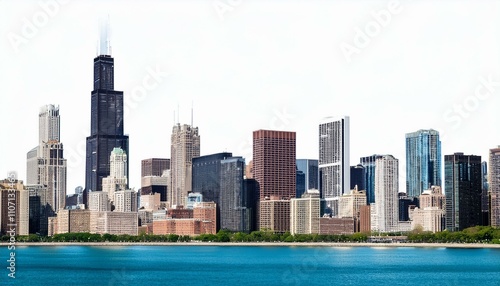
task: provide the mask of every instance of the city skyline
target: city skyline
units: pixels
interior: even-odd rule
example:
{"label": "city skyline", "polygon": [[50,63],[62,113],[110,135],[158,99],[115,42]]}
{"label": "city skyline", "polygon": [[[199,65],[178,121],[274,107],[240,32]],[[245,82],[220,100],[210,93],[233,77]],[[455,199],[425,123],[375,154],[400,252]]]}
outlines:
{"label": "city skyline", "polygon": [[[26,181],[26,154],[37,140],[37,114],[41,105],[59,104],[61,117],[61,136],[68,165],[67,193],[72,194],[76,186],[85,186],[85,138],[90,132],[90,86],[92,82],[92,60],[96,55],[98,32],[94,6],[109,11],[113,33],[111,39],[112,55],[115,60],[115,88],[125,92],[125,134],[130,135],[130,187],[140,188],[140,161],[147,158],[170,158],[170,131],[175,122],[191,123],[190,107],[194,104],[194,123],[203,138],[200,155],[227,151],[251,161],[251,132],[262,128],[297,132],[297,158],[317,159],[317,125],[324,116],[350,115],[351,165],[355,165],[361,157],[377,154],[391,154],[400,159],[400,190],[404,183],[405,133],[420,129],[435,129],[441,133],[442,155],[458,152],[479,155],[486,161],[489,150],[500,143],[500,134],[482,132],[481,125],[498,123],[494,107],[498,105],[500,71],[498,57],[500,46],[498,28],[498,4],[480,0],[474,4],[432,3],[432,13],[416,31],[414,23],[429,9],[430,2],[418,3],[400,1],[401,11],[392,15],[391,22],[348,62],[339,48],[343,42],[352,45],[358,27],[362,30],[376,18],[371,13],[389,9],[384,1],[361,5],[357,3],[294,3],[285,7],[278,3],[244,3],[227,12],[222,19],[212,5],[195,3],[158,3],[159,9],[148,8],[137,17],[148,17],[148,21],[130,21],[132,11],[137,12],[137,4],[125,3],[120,7],[111,7],[111,1],[100,4],[75,3],[61,4],[53,17],[35,2],[19,4],[2,0],[0,11],[12,11],[1,19],[4,51],[0,73],[10,80],[1,86],[2,101],[7,107],[7,116],[16,123],[2,122],[2,127],[20,142],[9,142],[0,155],[7,163],[0,170],[6,177],[8,171],[15,170],[21,180]],[[29,37],[23,34],[24,23],[33,21],[35,14],[45,13],[50,20]],[[223,102],[229,107],[217,113],[207,107],[213,102]],[[25,37],[27,41],[12,45],[12,34]],[[471,11],[471,21],[463,24],[463,14]],[[302,14],[307,20],[295,24]],[[138,90],[146,90],[142,97]],[[490,97],[482,96],[490,90]],[[227,118],[241,118],[231,122]]]}

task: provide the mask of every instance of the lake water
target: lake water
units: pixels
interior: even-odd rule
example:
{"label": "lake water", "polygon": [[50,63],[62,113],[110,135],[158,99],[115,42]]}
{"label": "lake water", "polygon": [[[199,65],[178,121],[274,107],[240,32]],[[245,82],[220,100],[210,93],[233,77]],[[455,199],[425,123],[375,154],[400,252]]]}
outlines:
{"label": "lake water", "polygon": [[500,285],[500,249],[411,248],[351,247],[235,246],[28,246],[16,248],[16,279],[8,278],[8,267],[9,252],[6,246],[2,246],[0,250],[2,265],[0,285],[215,285],[472,285],[477,286]]}

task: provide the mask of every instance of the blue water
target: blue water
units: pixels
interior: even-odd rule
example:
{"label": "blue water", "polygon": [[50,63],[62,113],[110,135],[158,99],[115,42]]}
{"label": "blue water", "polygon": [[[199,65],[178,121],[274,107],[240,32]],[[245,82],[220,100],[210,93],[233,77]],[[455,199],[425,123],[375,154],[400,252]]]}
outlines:
{"label": "blue water", "polygon": [[245,246],[105,246],[36,246],[16,248],[16,279],[6,276],[10,271],[6,269],[9,252],[3,245],[0,250],[0,258],[4,267],[0,271],[0,285],[201,285],[459,285],[473,285],[477,286],[500,285],[500,249],[406,248],[355,247],[351,248],[317,247],[287,247],[273,246],[265,247]]}

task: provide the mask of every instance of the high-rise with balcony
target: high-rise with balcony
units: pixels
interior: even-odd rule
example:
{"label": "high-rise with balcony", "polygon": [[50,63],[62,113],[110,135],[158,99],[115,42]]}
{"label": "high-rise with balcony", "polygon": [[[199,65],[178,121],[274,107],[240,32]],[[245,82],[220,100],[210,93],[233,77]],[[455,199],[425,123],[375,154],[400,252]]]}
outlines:
{"label": "high-rise with balcony", "polygon": [[[115,147],[119,147],[129,156],[129,139],[128,135],[124,135],[124,99],[123,92],[114,90],[114,60],[111,56],[111,49],[109,41],[107,29],[101,33],[101,39],[99,47],[98,55],[94,60],[94,81],[93,90],[91,93],[91,121],[90,136],[86,138],[86,164],[85,187],[87,191],[102,191],[102,179],[110,175],[110,154]],[[128,162],[126,168],[128,171]],[[128,173],[127,171],[127,182],[128,180]]]}
{"label": "high-rise with balcony", "polygon": [[[260,194],[260,204],[262,205],[266,199],[284,200],[286,201],[295,197],[296,191],[296,133],[287,131],[263,130],[258,130],[253,132],[253,175],[259,186]],[[287,205],[289,209],[289,203],[280,204],[281,208],[265,208],[273,213],[265,212],[268,217],[273,217],[277,223],[272,225],[289,226],[289,210],[285,211]],[[259,229],[263,213],[259,213],[258,225]],[[275,210],[281,213],[274,213]]]}
{"label": "high-rise with balcony", "polygon": [[488,183],[488,187],[491,198],[490,201],[490,225],[494,227],[500,227],[500,146],[497,148],[490,149],[489,154],[489,160]]}
{"label": "high-rise with balcony", "polygon": [[350,176],[349,153],[349,116],[342,117],[328,117],[323,119],[319,126],[319,168],[320,190],[321,196],[326,202],[326,211],[331,213],[332,216],[338,216],[338,200],[344,194],[350,192]]}
{"label": "high-rise with balcony", "polygon": [[465,155],[462,153],[455,153],[452,155],[445,155],[444,159],[445,163],[445,185],[446,207],[446,229],[449,231],[460,231],[466,228],[481,225],[481,199],[482,189],[481,166],[481,156],[469,155]]}
{"label": "high-rise with balcony", "polygon": [[168,198],[171,205],[186,205],[188,193],[191,192],[192,184],[192,159],[200,156],[200,137],[198,132],[198,128],[190,125],[181,125],[178,123],[172,128],[171,141],[171,159],[170,163],[171,173],[171,189],[167,191],[169,192]]}
{"label": "high-rise with balcony", "polygon": [[441,143],[438,131],[430,129],[428,130],[418,130],[418,131],[406,134],[406,192],[409,197],[418,197],[423,191],[428,189],[432,186],[441,186]]}

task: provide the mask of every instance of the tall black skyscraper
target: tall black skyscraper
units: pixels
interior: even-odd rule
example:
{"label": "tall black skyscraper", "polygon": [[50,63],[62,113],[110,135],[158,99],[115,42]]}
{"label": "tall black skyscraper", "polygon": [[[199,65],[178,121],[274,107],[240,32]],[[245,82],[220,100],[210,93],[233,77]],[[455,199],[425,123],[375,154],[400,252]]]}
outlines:
{"label": "tall black skyscraper", "polygon": [[445,184],[446,206],[446,229],[449,231],[460,231],[466,228],[481,225],[482,221],[481,212],[482,179],[481,168],[481,156],[469,155],[465,155],[462,153],[455,153],[452,155],[445,155]]}
{"label": "tall black skyscraper", "polygon": [[[129,150],[129,139],[127,135],[124,135],[124,108],[123,91],[114,91],[114,60],[111,56],[109,42],[107,38],[107,31],[105,34],[101,34],[101,39],[99,55],[94,60],[94,89],[91,93],[91,133],[86,142],[86,170],[85,187],[87,191],[102,191],[102,179],[106,177],[110,174],[110,155],[113,148],[118,147],[124,150],[126,154],[130,157]],[[127,160],[127,183],[128,181],[128,164],[129,160]]]}

